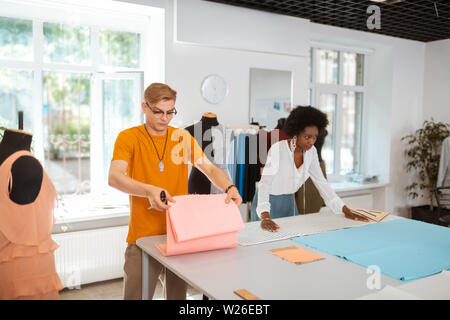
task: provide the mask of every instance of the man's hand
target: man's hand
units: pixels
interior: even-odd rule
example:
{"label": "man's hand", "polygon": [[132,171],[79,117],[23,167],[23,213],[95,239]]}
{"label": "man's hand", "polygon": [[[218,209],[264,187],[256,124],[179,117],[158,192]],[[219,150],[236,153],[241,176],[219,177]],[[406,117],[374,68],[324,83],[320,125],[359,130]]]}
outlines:
{"label": "man's hand", "polygon": [[346,218],[359,221],[367,222],[371,221],[370,220],[366,218],[355,214],[351,212],[349,208],[348,207],[344,205],[342,210]]}
{"label": "man's hand", "polygon": [[234,201],[237,207],[239,207],[242,202],[242,199],[238,191],[237,187],[233,186],[228,190],[227,195],[225,201],[225,203],[229,203],[231,199],[232,200]]}
{"label": "man's hand", "polygon": [[167,201],[174,203],[177,202],[171,196],[168,192],[167,190],[155,186],[149,185],[147,185],[146,191],[146,195],[149,200],[150,204],[149,208],[147,209],[154,209],[158,211],[164,211],[171,207],[170,206],[169,204],[165,204],[161,199],[161,192],[163,191],[165,192]]}
{"label": "man's hand", "polygon": [[263,212],[261,215],[261,228],[270,232],[277,232],[280,227],[275,222],[270,219],[270,215],[269,212]]}

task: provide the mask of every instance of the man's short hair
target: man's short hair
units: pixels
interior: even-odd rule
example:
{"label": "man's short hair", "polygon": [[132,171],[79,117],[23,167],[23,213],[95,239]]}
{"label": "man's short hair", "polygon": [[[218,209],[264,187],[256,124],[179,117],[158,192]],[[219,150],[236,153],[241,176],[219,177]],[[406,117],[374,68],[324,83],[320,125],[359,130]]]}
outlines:
{"label": "man's short hair", "polygon": [[174,100],[175,102],[176,98],[177,92],[171,88],[167,85],[162,83],[153,83],[145,89],[144,94],[144,99],[150,104],[156,104],[161,101]]}

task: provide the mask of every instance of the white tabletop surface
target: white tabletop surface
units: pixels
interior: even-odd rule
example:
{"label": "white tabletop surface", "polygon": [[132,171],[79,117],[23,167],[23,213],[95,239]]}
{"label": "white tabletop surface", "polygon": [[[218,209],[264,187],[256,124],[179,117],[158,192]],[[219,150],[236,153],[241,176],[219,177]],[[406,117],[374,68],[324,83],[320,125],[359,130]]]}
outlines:
{"label": "white tabletop surface", "polygon": [[[249,246],[238,246],[234,248],[165,257],[154,246],[166,242],[166,235],[139,238],[136,243],[145,252],[153,257],[192,286],[212,299],[226,300],[235,299],[242,299],[233,292],[239,289],[246,289],[263,300],[280,299],[286,300],[297,299],[355,299],[376,292],[376,289],[370,289],[374,276],[372,271],[343,259],[313,249],[291,240],[282,240]],[[294,264],[284,260],[272,254],[269,250],[293,245],[304,248],[312,252],[319,253],[326,259],[304,264]],[[381,289],[387,285],[397,287],[404,282],[380,274],[379,283]]]}

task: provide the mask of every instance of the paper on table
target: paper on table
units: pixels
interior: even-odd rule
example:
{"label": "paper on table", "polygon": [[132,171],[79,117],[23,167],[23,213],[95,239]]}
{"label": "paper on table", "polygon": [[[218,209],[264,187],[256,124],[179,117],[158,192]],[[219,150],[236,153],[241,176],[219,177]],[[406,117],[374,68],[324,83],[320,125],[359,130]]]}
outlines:
{"label": "paper on table", "polygon": [[273,254],[290,262],[295,263],[305,263],[324,259],[321,255],[313,253],[305,249],[293,246],[294,247],[290,247],[284,248],[271,250],[272,254]]}
{"label": "paper on table", "polygon": [[[352,227],[360,226],[368,224],[367,222],[358,221],[345,218],[344,214],[335,214],[329,209],[325,207],[318,213],[274,219],[274,222],[278,224],[280,227],[277,232],[269,232],[261,229],[259,221],[255,222],[246,223],[246,229],[238,233],[239,239],[239,244],[245,246],[287,239],[299,236],[309,235],[329,231]],[[389,220],[388,216],[385,220]]]}
{"label": "paper on table", "polygon": [[239,244],[243,246],[254,245],[262,243],[271,242],[280,240],[289,239],[301,235],[301,233],[298,229],[298,225],[295,219],[298,217],[289,217],[285,218],[273,219],[280,227],[277,232],[271,232],[261,229],[260,221],[252,222],[245,224],[246,229],[238,233],[238,239]]}
{"label": "paper on table", "polygon": [[394,287],[387,285],[383,288],[383,289],[375,293],[367,295],[361,297],[356,299],[357,300],[421,300],[420,298],[414,295],[409,293],[402,290],[398,287]]}

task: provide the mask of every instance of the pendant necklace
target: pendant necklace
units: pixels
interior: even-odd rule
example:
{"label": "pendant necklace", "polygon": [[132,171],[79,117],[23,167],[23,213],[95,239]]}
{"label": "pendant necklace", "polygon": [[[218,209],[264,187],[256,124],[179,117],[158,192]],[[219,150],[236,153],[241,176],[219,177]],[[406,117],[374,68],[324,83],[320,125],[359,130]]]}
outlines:
{"label": "pendant necklace", "polygon": [[167,140],[168,136],[168,130],[167,130],[165,142],[163,153],[161,158],[159,157],[159,153],[155,144],[152,138],[145,125],[144,126],[154,146],[159,160],[159,164],[158,167],[160,172],[163,172],[164,170],[164,165],[163,160],[162,162],[165,153]]}

